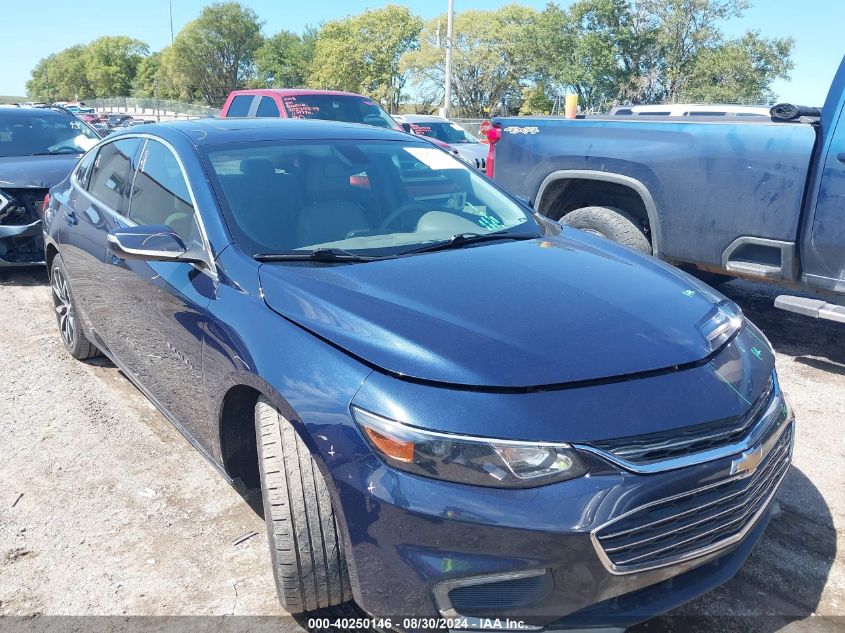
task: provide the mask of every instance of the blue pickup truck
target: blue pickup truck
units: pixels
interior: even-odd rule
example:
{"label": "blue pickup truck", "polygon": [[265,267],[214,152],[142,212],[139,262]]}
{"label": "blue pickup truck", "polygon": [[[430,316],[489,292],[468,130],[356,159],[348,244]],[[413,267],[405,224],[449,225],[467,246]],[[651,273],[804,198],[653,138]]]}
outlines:
{"label": "blue pickup truck", "polygon": [[773,282],[816,298],[779,295],[776,306],[810,316],[845,322],[845,92],[845,62],[843,58],[822,110],[781,107],[778,117],[591,117],[573,120],[544,117],[494,118],[486,172],[512,193],[529,201],[539,213],[558,221],[615,240],[701,274],[712,284],[738,277]]}

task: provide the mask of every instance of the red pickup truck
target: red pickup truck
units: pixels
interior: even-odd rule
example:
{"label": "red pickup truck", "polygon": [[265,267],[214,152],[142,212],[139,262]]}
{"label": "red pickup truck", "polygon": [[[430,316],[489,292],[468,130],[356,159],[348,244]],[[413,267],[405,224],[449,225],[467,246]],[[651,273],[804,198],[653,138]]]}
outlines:
{"label": "red pickup truck", "polygon": [[[375,101],[359,94],[345,92],[307,89],[249,89],[230,92],[220,116],[225,118],[234,117],[256,117],[310,119],[320,119],[363,124],[403,131],[402,127]],[[429,142],[457,156],[458,152],[450,145],[437,139],[425,137]]]}
{"label": "red pickup truck", "polygon": [[332,120],[372,125],[401,131],[399,124],[377,103],[371,99],[354,93],[303,89],[250,89],[234,91],[229,95],[221,113],[221,117],[258,117]]}

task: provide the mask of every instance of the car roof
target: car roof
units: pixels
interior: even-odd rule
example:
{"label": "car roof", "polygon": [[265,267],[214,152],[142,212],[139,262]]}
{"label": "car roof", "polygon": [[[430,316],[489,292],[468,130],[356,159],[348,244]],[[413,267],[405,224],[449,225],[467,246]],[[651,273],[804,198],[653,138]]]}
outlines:
{"label": "car roof", "polygon": [[285,119],[273,118],[211,118],[191,120],[182,120],[151,124],[130,128],[132,132],[122,132],[108,137],[111,139],[133,134],[153,134],[170,141],[175,136],[186,136],[196,146],[243,142],[282,140],[311,140],[334,139],[371,140],[389,140],[419,143],[419,140],[403,132],[362,124],[320,120]]}
{"label": "car roof", "polygon": [[449,122],[448,120],[442,117],[437,116],[433,115],[422,115],[410,114],[408,115],[402,115],[404,120],[409,123],[416,122]]}
{"label": "car roof", "polygon": [[247,89],[234,91],[230,94],[237,95],[263,95],[294,96],[322,95],[355,97],[369,99],[365,96],[355,93],[340,91],[322,90],[302,88],[290,89],[259,88],[257,89]]}
{"label": "car roof", "polygon": [[0,114],[5,115],[9,114],[13,115],[28,116],[56,116],[73,117],[72,113],[64,111],[54,107],[16,106],[12,105],[0,107]]}

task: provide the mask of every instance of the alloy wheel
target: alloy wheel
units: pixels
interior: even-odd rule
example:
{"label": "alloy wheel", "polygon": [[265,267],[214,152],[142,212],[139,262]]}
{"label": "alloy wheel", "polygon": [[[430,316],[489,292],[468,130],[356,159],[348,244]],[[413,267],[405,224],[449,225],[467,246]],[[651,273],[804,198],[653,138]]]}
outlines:
{"label": "alloy wheel", "polygon": [[67,346],[72,347],[74,343],[76,328],[75,316],[72,303],[70,297],[70,293],[67,281],[61,271],[58,268],[53,270],[52,281],[52,293],[60,332],[63,339]]}

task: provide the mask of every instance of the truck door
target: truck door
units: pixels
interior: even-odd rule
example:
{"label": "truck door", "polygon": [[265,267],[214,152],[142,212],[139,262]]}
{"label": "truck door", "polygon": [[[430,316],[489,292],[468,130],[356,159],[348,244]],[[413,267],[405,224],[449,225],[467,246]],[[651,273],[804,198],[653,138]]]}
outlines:
{"label": "truck door", "polygon": [[814,163],[813,178],[808,195],[802,238],[802,264],[804,281],[810,285],[845,294],[845,122],[843,112],[845,101],[845,60],[843,60],[822,111],[821,126],[821,136]]}

